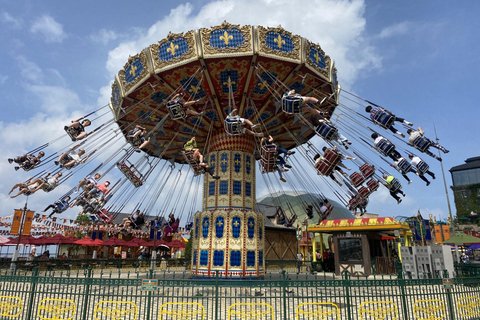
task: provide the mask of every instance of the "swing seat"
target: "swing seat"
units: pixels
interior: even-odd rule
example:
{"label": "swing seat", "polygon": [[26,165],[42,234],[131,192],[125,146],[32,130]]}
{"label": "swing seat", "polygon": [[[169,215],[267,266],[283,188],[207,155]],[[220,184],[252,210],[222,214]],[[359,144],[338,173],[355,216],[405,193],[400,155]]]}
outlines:
{"label": "swing seat", "polygon": [[362,187],[358,189],[358,193],[362,198],[366,199],[371,194],[371,190],[368,188],[364,186],[362,186]]}
{"label": "swing seat", "polygon": [[193,226],[193,222],[190,222],[186,224],[185,227],[185,231],[188,231],[192,230]]}
{"label": "swing seat", "polygon": [[200,161],[199,163],[198,159],[194,159],[194,154],[196,153],[192,150],[187,150],[189,151],[184,150],[182,153],[183,154],[186,161],[190,166],[194,172],[194,176],[197,176],[201,174],[205,173],[204,167],[200,166]]}
{"label": "swing seat", "polygon": [[406,159],[402,157],[399,161],[397,166],[403,173],[407,173],[411,170],[412,166]]}
{"label": "swing seat", "polygon": [[315,129],[315,130],[319,136],[320,135],[324,140],[329,141],[334,140],[334,137],[337,135],[338,129],[332,125],[328,123],[324,122]]}
{"label": "swing seat", "polygon": [[367,185],[370,190],[370,193],[372,193],[378,189],[379,187],[379,182],[377,180],[373,179],[372,179],[367,182]]}
{"label": "swing seat", "polygon": [[327,149],[324,155],[324,157],[328,163],[329,162],[332,166],[336,166],[341,160],[341,155],[336,151],[331,149]]}
{"label": "swing seat", "polygon": [[239,119],[235,119],[231,120],[225,119],[224,124],[225,130],[228,134],[235,135],[240,135],[244,133],[244,130],[242,121]]}
{"label": "swing seat", "polygon": [[91,214],[90,217],[91,221],[94,223],[96,223],[100,221],[100,220],[95,214]]}
{"label": "swing seat", "polygon": [[67,134],[68,134],[71,139],[75,141],[76,137],[77,139],[78,134],[77,129],[74,129],[76,128],[66,126],[64,129]]}
{"label": "swing seat", "polygon": [[261,155],[260,164],[262,168],[262,173],[268,173],[277,171],[277,153],[276,146],[274,145],[271,145],[267,146],[263,146],[261,150]]}
{"label": "swing seat", "polygon": [[302,110],[303,104],[303,100],[301,96],[299,95],[295,95],[291,96],[283,96],[282,99],[282,111],[288,114],[300,114]]}
{"label": "swing seat", "polygon": [[126,161],[117,164],[117,168],[121,171],[132,184],[137,188],[143,185],[145,181],[142,174],[127,160],[124,160]]}
{"label": "swing seat", "polygon": [[31,162],[27,161],[22,164],[22,169],[27,172],[33,169],[39,164],[41,163],[39,162],[35,165],[30,164],[30,163]]}
{"label": "swing seat", "polygon": [[402,188],[400,181],[398,179],[394,178],[391,183],[390,191],[395,192],[396,192]]}
{"label": "swing seat", "polygon": [[415,138],[412,144],[417,149],[422,152],[424,152],[430,147],[431,143],[428,139],[422,136],[418,136],[420,137]]}
{"label": "swing seat", "polygon": [[111,214],[105,209],[102,209],[97,212],[97,217],[105,223],[107,224],[111,223],[114,219],[114,216]]}
{"label": "swing seat", "polygon": [[425,162],[424,161],[420,161],[417,165],[417,171],[421,173],[422,175],[426,174],[429,169],[429,165]]}
{"label": "swing seat", "polygon": [[317,171],[317,174],[326,176],[330,175],[333,171],[335,167],[335,165],[333,165],[324,159],[322,160],[321,160],[315,164],[315,167]]}
{"label": "swing seat", "polygon": [[358,207],[363,203],[364,199],[358,194],[354,195],[349,201],[349,210],[353,210]]}
{"label": "swing seat", "polygon": [[288,221],[286,225],[286,227],[291,227],[293,224],[297,219],[297,215],[295,214],[293,214],[293,215]]}
{"label": "swing seat", "polygon": [[182,119],[186,118],[186,114],[181,103],[175,102],[173,103],[167,103],[166,107],[168,111],[171,118],[171,119],[176,120]]}
{"label": "swing seat", "polygon": [[327,206],[327,210],[323,213],[321,219],[322,221],[328,218],[328,216],[333,212],[333,208],[335,208],[329,203]]}
{"label": "swing seat", "polygon": [[380,110],[375,115],[373,121],[378,125],[386,129],[388,129],[394,124],[395,118],[393,115],[386,111]]}
{"label": "swing seat", "polygon": [[138,147],[143,143],[144,139],[141,133],[138,137],[133,137],[135,133],[139,131],[141,129],[135,128],[128,132],[127,138],[128,142],[132,144],[132,146],[137,147]]}
{"label": "swing seat", "polygon": [[388,157],[395,149],[395,146],[387,139],[382,139],[375,148],[376,148],[378,152],[379,152],[383,155]]}
{"label": "swing seat", "polygon": [[355,172],[350,175],[350,180],[353,186],[356,188],[362,184],[366,179],[366,178],[357,172]]}
{"label": "swing seat", "polygon": [[366,179],[368,179],[374,175],[375,171],[375,167],[368,164],[365,164],[360,167],[360,171],[364,177],[366,181]]}

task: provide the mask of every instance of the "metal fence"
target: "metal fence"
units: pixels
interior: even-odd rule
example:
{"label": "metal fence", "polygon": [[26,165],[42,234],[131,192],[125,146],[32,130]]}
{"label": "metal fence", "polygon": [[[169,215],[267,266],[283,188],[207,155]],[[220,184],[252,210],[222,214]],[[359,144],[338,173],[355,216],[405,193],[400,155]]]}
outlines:
{"label": "metal fence", "polygon": [[280,271],[267,273],[265,280],[201,279],[192,279],[187,271],[153,270],[139,266],[92,269],[93,262],[86,268],[59,269],[38,265],[28,268],[5,266],[0,272],[0,319],[38,319],[47,320],[94,319],[99,320],[176,319],[296,319],[401,320],[480,319],[480,275],[474,271],[458,266],[458,276],[451,280],[439,278],[416,280],[398,279],[394,276],[377,276],[366,278],[352,278],[347,273],[338,278],[333,273],[319,273],[315,274]]}

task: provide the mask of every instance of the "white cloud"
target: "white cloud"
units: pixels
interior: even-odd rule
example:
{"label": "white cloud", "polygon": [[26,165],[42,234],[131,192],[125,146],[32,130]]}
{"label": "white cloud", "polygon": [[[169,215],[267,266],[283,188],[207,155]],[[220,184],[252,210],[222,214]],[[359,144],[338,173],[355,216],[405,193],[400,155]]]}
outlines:
{"label": "white cloud", "polygon": [[0,74],[0,85],[6,84],[4,83],[8,80],[8,76]]}
{"label": "white cloud", "polygon": [[47,15],[43,15],[33,22],[30,31],[35,34],[39,33],[44,37],[46,42],[62,42],[67,36],[63,30],[63,26],[57,22],[51,17]]}
{"label": "white cloud", "polygon": [[102,29],[98,31],[98,32],[91,35],[90,38],[93,42],[105,44],[109,43],[111,41],[115,40],[119,37],[118,36],[115,32],[111,30]]}
{"label": "white cloud", "polygon": [[7,24],[11,27],[15,29],[21,29],[21,28],[23,24],[23,20],[21,19],[17,19],[12,16],[8,13],[3,11],[0,17],[0,18],[3,23]]}
{"label": "white cloud", "polygon": [[[248,0],[240,2],[231,0],[219,0],[207,4],[200,9],[197,15],[192,15],[193,7],[190,3],[180,5],[175,8],[167,15],[150,27],[146,35],[137,37],[132,41],[125,41],[109,52],[106,68],[113,77],[126,63],[129,55],[135,55],[146,47],[166,37],[170,31],[176,33],[220,24],[225,20],[233,24],[250,25],[259,25],[271,27],[275,27],[281,24],[283,28],[295,34],[299,34],[313,42],[319,43],[326,53],[335,60],[342,86],[347,87],[355,80],[362,71],[381,67],[381,59],[363,36],[366,22],[363,16],[365,6],[363,0],[345,1],[321,0],[300,0],[295,2],[294,7],[291,1],[283,0],[276,1],[260,0]],[[301,8],[301,15],[295,14],[297,8]]]}
{"label": "white cloud", "polygon": [[395,24],[383,29],[378,36],[378,37],[382,39],[389,38],[399,35],[404,35],[408,33],[409,33],[412,28],[413,24],[411,22],[405,21],[407,22],[403,22],[396,24]]}
{"label": "white cloud", "polygon": [[29,60],[28,60],[23,56],[19,56],[16,58],[20,71],[21,74],[26,80],[37,83],[43,82],[44,78],[44,76],[43,72],[40,67],[33,62]]}

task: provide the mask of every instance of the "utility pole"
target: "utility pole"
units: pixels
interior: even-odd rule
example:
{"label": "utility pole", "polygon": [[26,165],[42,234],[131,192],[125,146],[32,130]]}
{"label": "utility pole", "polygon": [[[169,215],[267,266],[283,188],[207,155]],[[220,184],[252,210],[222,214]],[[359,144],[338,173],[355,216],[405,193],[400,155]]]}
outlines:
{"label": "utility pole", "polygon": [[23,228],[27,209],[28,197],[27,198],[22,213],[21,220],[18,237],[16,247],[14,253],[12,257],[10,269],[12,273],[15,273],[16,267],[16,261],[18,260],[19,252],[19,246],[21,238],[21,236],[23,232]]}
{"label": "utility pole", "polygon": [[[443,163],[444,162],[440,161],[445,191],[447,201],[448,209],[448,215],[447,224],[449,219],[450,221],[450,231],[451,237],[455,236],[455,231],[452,213],[450,203],[448,192],[448,190],[445,177]],[[458,250],[458,245],[455,245],[455,250],[458,264],[460,262],[460,258]],[[435,136],[438,145],[439,139],[437,135],[435,124],[434,126]],[[439,156],[441,159],[441,154],[439,149],[438,152]]]}

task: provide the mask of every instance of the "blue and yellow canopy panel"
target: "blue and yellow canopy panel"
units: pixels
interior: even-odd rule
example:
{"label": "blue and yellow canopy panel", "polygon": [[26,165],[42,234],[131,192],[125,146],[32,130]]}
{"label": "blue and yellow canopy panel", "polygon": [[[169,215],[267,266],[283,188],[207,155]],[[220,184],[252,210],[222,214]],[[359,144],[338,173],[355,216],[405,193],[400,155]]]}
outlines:
{"label": "blue and yellow canopy panel", "polygon": [[[144,126],[149,132],[154,131],[147,153],[181,163],[185,161],[181,152],[186,141],[195,135],[198,146],[203,150],[209,131],[224,130],[223,122],[227,114],[235,107],[241,117],[249,119],[254,123],[262,122],[263,131],[272,135],[277,144],[288,149],[296,147],[298,143],[306,143],[315,133],[294,115],[283,113],[278,99],[290,88],[304,96],[313,96],[319,99],[331,96],[321,105],[332,113],[338,103],[339,87],[333,60],[316,44],[280,28],[267,28],[260,26],[239,26],[225,22],[221,25],[178,34],[170,34],[164,39],[131,57],[115,78],[110,105],[116,121],[125,135],[137,124]],[[184,101],[199,100],[192,108],[198,112],[205,111],[203,116],[198,117],[190,115],[180,121],[169,118],[166,103],[178,92],[182,92]]]}

